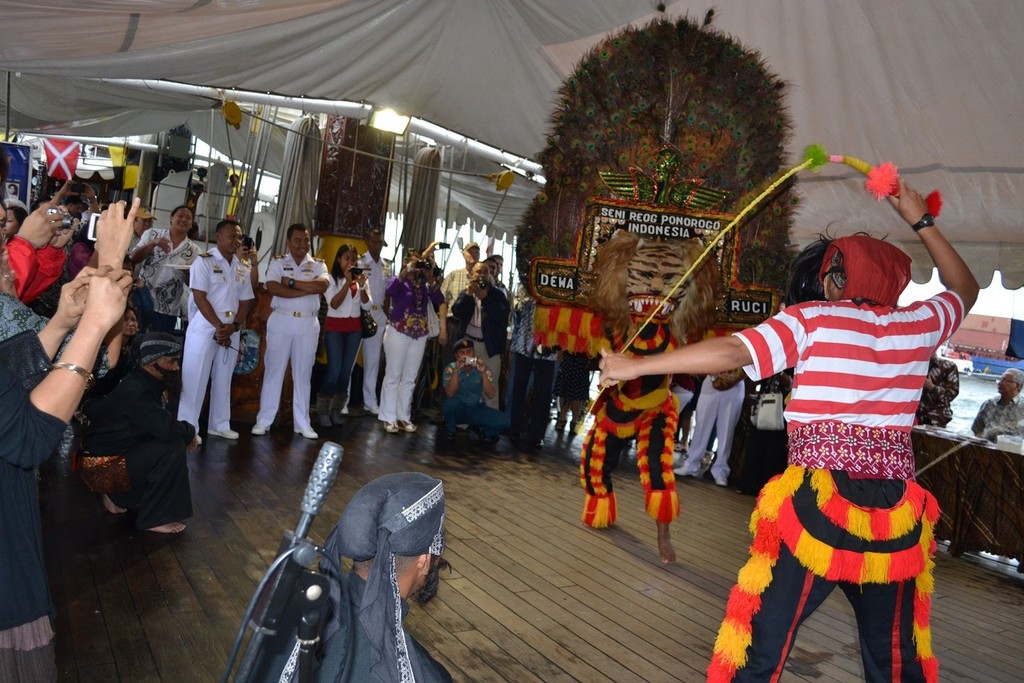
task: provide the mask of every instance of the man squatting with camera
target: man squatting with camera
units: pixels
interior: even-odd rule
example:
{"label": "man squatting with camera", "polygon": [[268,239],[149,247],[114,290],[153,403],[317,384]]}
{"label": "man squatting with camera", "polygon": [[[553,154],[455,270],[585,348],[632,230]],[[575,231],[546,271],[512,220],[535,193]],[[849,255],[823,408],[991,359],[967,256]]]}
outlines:
{"label": "man squatting with camera", "polygon": [[[458,339],[467,338],[473,342],[473,356],[481,359],[497,384],[501,371],[501,359],[507,336],[507,325],[510,313],[510,305],[505,295],[496,287],[489,266],[482,261],[473,266],[470,279],[464,291],[459,295],[451,309],[452,315],[458,322]],[[489,408],[499,409],[499,398],[496,390],[492,396],[485,396],[484,401]]]}
{"label": "man squatting with camera", "polygon": [[455,361],[449,364],[444,371],[443,381],[446,397],[443,407],[446,431],[446,437],[449,441],[454,440],[456,425],[465,424],[479,428],[481,439],[492,442],[497,441],[499,434],[510,427],[510,419],[508,415],[485,404],[484,399],[497,396],[497,380],[481,358],[475,356],[474,343],[468,338],[461,338],[454,345]]}

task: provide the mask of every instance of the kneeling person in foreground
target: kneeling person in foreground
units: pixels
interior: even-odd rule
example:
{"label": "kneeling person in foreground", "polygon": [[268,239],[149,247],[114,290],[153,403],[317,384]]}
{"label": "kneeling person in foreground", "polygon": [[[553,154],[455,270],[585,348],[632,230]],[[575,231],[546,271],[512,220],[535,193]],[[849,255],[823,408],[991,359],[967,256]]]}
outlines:
{"label": "kneeling person in foreground", "polygon": [[[451,675],[404,629],[403,620],[408,608],[405,601],[409,596],[424,604],[436,595],[439,570],[448,566],[443,558],[445,501],[442,482],[422,473],[409,472],[382,476],[357,491],[325,542],[326,557],[321,563],[321,571],[332,579],[329,607],[322,636],[324,657],[316,676],[317,681],[358,682],[382,681],[451,682]],[[340,569],[343,556],[353,559],[352,570],[343,574]]]}

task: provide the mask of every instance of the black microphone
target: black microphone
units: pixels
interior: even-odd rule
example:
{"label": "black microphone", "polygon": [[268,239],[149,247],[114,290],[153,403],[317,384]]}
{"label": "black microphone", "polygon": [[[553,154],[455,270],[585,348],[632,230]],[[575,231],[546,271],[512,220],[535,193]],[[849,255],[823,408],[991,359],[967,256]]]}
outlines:
{"label": "black microphone", "polygon": [[344,451],[343,446],[329,441],[324,443],[319,453],[310,475],[301,505],[302,514],[296,527],[294,534],[296,540],[305,539],[313,520],[321,510],[327,493],[330,489],[336,477],[340,466]]}

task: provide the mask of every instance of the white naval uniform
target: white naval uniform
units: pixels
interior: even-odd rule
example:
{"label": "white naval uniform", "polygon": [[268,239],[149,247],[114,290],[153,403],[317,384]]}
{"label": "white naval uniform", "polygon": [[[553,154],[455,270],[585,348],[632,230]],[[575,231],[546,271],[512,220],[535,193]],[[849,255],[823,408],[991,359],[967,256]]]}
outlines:
{"label": "white naval uniform", "polygon": [[240,333],[236,330],[231,336],[229,347],[220,346],[214,339],[216,330],[197,307],[192,291],[198,290],[204,293],[222,323],[243,323],[237,317],[240,302],[253,299],[249,268],[234,255],[229,263],[216,247],[194,261],[190,269],[189,317],[182,357],[182,388],[177,419],[186,421],[199,431],[198,423],[207,384],[211,379],[208,430],[223,431],[230,429],[231,404],[230,388],[237,359]]}
{"label": "white naval uniform", "polygon": [[370,301],[366,306],[377,323],[377,331],[374,336],[362,339],[363,377],[363,399],[365,408],[375,412],[379,410],[379,404],[377,392],[377,385],[383,336],[387,325],[387,317],[383,309],[383,304],[385,297],[385,275],[382,261],[375,261],[367,251],[357,262],[357,267],[362,268],[367,275],[367,284]]}
{"label": "white naval uniform", "polygon": [[[298,432],[311,429],[309,411],[311,377],[320,332],[319,314],[321,294],[308,294],[293,298],[273,296],[271,304],[273,309],[267,323],[264,373],[257,424],[266,427],[272,426],[278,410],[285,370],[290,361],[293,389],[293,429]],[[292,278],[298,281],[328,280],[328,269],[323,259],[314,259],[307,254],[301,263],[296,263],[289,252],[273,258],[267,268],[266,282],[281,282],[282,278]]]}

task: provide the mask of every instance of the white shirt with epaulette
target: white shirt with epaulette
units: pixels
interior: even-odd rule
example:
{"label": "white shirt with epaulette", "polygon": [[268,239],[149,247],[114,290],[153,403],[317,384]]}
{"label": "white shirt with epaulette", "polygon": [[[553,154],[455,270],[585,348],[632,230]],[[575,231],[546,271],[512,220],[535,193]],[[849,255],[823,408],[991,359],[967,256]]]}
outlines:
{"label": "white shirt with epaulette", "polygon": [[198,290],[205,293],[208,300],[222,323],[235,323],[237,314],[240,302],[254,298],[251,283],[249,269],[242,260],[233,255],[230,263],[216,247],[201,255],[193,263],[190,269],[189,320],[192,325],[200,321],[210,325],[199,310],[191,291]]}
{"label": "white shirt with epaulette", "polygon": [[[268,265],[266,280],[280,283],[283,278],[292,278],[297,281],[312,281],[319,280],[328,281],[328,270],[324,260],[311,257],[307,254],[301,263],[296,263],[290,253],[286,253],[275,256]],[[271,303],[273,309],[291,312],[318,313],[320,308],[320,294],[308,294],[303,296],[293,298],[274,296]]]}

